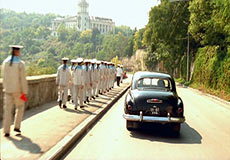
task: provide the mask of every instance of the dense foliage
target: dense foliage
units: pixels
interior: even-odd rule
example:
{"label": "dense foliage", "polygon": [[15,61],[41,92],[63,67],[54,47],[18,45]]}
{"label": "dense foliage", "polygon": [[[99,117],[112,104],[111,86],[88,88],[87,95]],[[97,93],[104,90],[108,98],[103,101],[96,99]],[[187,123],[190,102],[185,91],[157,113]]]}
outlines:
{"label": "dense foliage", "polygon": [[[147,67],[151,69],[155,68],[151,66],[162,62],[163,66],[162,70],[163,69],[171,74],[183,74],[181,65],[183,61],[187,51],[187,47],[188,31],[187,33],[189,22],[189,18],[190,14],[188,10],[189,3],[187,2],[171,3],[166,0],[163,0],[160,5],[156,6],[152,8],[149,14],[149,21],[145,29],[143,39],[143,45],[147,48],[148,54],[145,59]],[[194,46],[190,45],[190,50],[192,51],[194,50]],[[190,37],[191,44],[195,43],[194,42],[193,38]],[[187,74],[185,72],[184,76]]]}
{"label": "dense foliage", "polygon": [[[202,86],[208,89],[214,90],[220,93],[220,92],[230,96],[229,80],[230,78],[230,0],[214,0],[210,1],[204,0],[199,0],[171,2],[167,0],[161,0],[161,4],[152,8],[149,14],[149,22],[145,28],[136,32],[134,39],[134,49],[142,48],[145,47],[148,53],[145,59],[146,66],[151,70],[156,70],[156,65],[160,66],[160,69],[166,72],[170,73],[179,78],[185,79],[187,62],[186,59],[188,32],[189,34],[190,63],[194,63],[194,72],[191,83],[196,84],[196,86]],[[142,35],[144,29],[144,35]]]}
{"label": "dense foliage", "polygon": [[218,95],[225,96],[229,96],[226,99],[230,100],[230,37],[230,0],[215,0],[211,1],[201,0],[193,0],[190,4],[189,9],[191,13],[190,22],[191,20],[191,25],[189,26],[189,30],[193,36],[201,45],[197,54],[195,62],[195,66],[193,78],[194,84],[198,85],[198,87],[202,87],[213,90]]}
{"label": "dense foliage", "polygon": [[61,57],[69,57],[70,59],[79,57],[88,58],[97,58],[101,60],[106,60],[110,61],[113,57],[118,56],[118,58],[132,56],[133,52],[133,47],[134,31],[130,29],[130,27],[125,26],[115,27],[115,34],[109,34],[105,35],[100,33],[97,29],[87,30],[82,32],[72,29],[68,29],[63,25],[59,25],[58,30],[58,37],[52,37],[50,28],[52,19],[56,18],[59,15],[49,14],[44,15],[42,14],[36,14],[18,13],[4,9],[0,9],[1,14],[0,17],[1,21],[0,34],[0,40],[1,44],[0,49],[1,54],[0,59],[0,64],[9,54],[10,50],[8,45],[13,44],[19,44],[24,46],[21,56],[24,61],[26,61],[27,71],[27,75],[34,75],[55,73],[57,68],[61,61]]}

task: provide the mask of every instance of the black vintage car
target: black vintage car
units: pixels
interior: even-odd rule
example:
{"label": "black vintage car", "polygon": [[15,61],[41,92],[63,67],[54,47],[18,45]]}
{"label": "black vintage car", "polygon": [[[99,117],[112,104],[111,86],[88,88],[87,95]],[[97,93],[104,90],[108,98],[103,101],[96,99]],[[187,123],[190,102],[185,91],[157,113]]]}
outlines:
{"label": "black vintage car", "polygon": [[180,125],[185,121],[184,112],[184,108],[182,100],[177,94],[176,89],[175,81],[170,75],[161,73],[151,72],[138,72],[133,75],[132,83],[131,84],[131,88],[128,93],[125,100],[124,110],[125,114],[123,116],[126,120],[126,126],[128,130],[132,130],[136,123],[149,122],[165,124],[171,126],[173,130],[176,134],[180,134]]}

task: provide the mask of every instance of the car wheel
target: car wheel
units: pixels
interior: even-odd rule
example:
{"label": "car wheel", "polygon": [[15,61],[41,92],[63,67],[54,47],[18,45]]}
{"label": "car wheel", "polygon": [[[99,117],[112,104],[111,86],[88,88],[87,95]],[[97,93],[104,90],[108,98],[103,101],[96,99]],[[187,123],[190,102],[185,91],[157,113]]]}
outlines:
{"label": "car wheel", "polygon": [[179,136],[180,135],[180,131],[181,125],[180,123],[174,123],[176,124],[172,124],[172,129],[175,135]]}
{"label": "car wheel", "polygon": [[132,129],[133,131],[133,122],[131,121],[126,120],[126,126],[127,130],[131,131]]}

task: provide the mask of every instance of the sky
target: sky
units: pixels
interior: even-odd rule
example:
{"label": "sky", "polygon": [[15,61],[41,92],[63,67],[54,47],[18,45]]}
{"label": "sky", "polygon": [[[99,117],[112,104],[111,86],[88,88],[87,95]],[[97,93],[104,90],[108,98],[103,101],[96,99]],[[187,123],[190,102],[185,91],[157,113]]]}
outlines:
{"label": "sky", "polygon": [[[89,16],[95,16],[107,18],[112,18],[116,26],[125,25],[131,27],[133,30],[136,26],[138,30],[142,28],[148,23],[148,12],[152,9],[150,8],[157,5],[160,3],[159,0],[86,0],[89,4]],[[63,16],[68,16],[66,15],[72,16],[77,15],[78,9],[77,5],[79,0],[21,0],[0,0],[0,8],[4,8],[16,11],[16,12],[37,13],[41,13],[43,14],[48,13],[52,13],[57,14]]]}

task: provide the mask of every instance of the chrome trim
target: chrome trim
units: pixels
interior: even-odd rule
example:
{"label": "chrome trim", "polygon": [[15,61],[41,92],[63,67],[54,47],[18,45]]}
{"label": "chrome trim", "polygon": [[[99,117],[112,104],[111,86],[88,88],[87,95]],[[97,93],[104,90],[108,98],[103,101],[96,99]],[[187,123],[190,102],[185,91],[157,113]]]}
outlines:
{"label": "chrome trim", "polygon": [[168,120],[169,122],[170,120],[170,113],[167,114]]}
{"label": "chrome trim", "polygon": [[144,112],[140,111],[140,122],[144,121],[143,120],[143,113]]}
{"label": "chrome trim", "polygon": [[125,120],[134,121],[149,122],[169,123],[181,123],[185,122],[185,118],[183,117],[184,118],[172,117],[161,117],[147,116],[143,116],[143,113],[142,116],[138,115],[135,115],[123,114],[123,118],[127,119]]}

